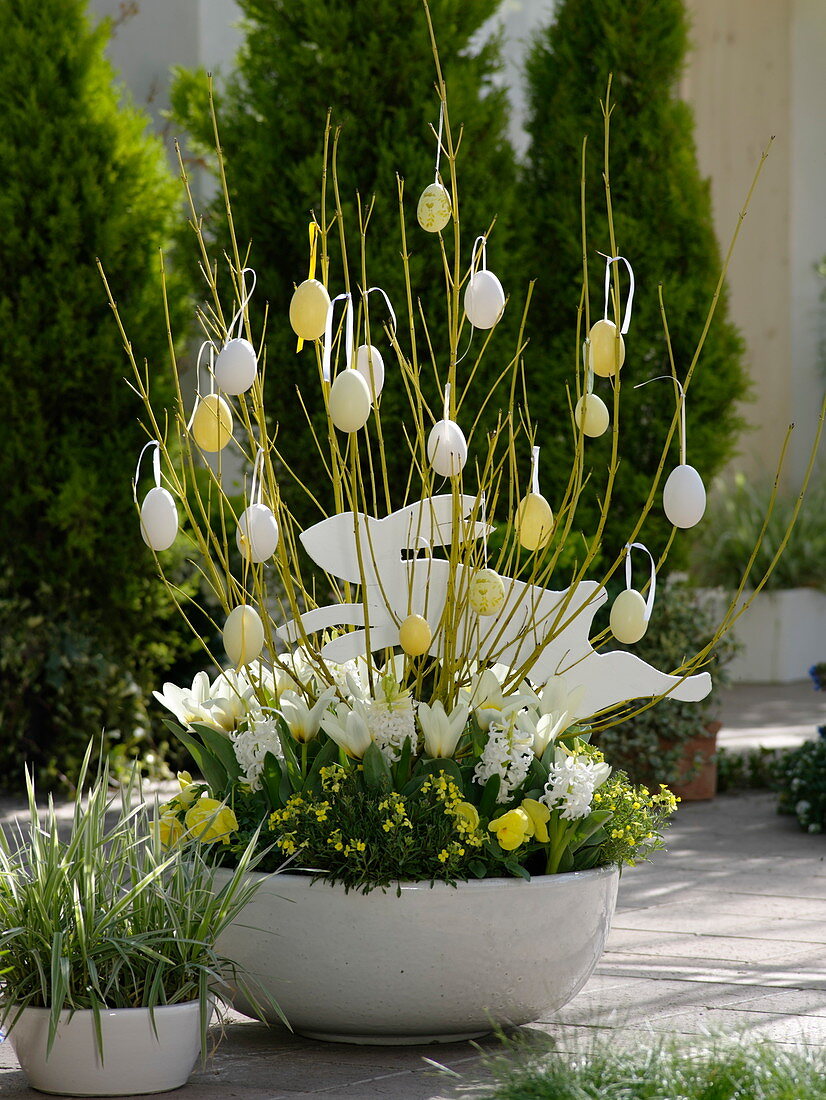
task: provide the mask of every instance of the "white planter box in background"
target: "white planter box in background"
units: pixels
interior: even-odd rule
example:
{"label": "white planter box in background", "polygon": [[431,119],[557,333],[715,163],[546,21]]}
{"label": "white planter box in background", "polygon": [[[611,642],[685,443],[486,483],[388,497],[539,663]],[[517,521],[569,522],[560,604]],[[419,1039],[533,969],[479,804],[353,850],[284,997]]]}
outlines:
{"label": "white planter box in background", "polygon": [[743,647],[728,668],[734,683],[751,683],[768,682],[787,683],[806,679],[810,666],[826,659],[826,593],[812,588],[793,589],[759,593],[734,627],[735,636]]}

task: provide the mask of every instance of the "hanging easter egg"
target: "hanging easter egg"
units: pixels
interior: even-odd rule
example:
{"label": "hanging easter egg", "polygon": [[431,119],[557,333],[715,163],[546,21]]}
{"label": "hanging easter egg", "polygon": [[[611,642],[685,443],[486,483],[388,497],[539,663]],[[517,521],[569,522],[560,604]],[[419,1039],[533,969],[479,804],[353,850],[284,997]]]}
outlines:
{"label": "hanging easter egg", "polygon": [[227,618],[223,632],[224,648],[232,664],[236,666],[247,665],[258,657],[264,645],[264,631],[262,622],[258,613],[254,608],[243,604],[234,608]]}
{"label": "hanging easter egg", "polygon": [[467,445],[464,434],[456,422],[448,419],[443,419],[434,425],[428,437],[427,450],[428,461],[436,474],[445,477],[454,477],[460,473],[467,461]]}
{"label": "hanging easter egg", "polygon": [[617,640],[623,644],[633,644],[639,641],[646,632],[648,623],[646,616],[646,601],[640,593],[633,589],[624,589],[616,598],[610,612],[610,629]]}
{"label": "hanging easter egg", "polygon": [[154,550],[158,552],[168,549],[175,540],[178,529],[178,516],[175,502],[169,491],[157,485],[147,493],[140,510],[140,520],[141,534],[145,543]]}
{"label": "hanging easter egg", "polygon": [[444,229],[451,217],[451,200],[449,192],[441,183],[435,182],[425,188],[420,197],[417,209],[417,218],[421,227],[428,232],[436,233]]}
{"label": "hanging easter egg", "polygon": [[355,368],[365,380],[371,393],[373,403],[375,403],[383,388],[385,380],[385,368],[383,358],[377,348],[372,345],[363,344],[359,346],[356,352]]}
{"label": "hanging easter egg", "polygon": [[222,450],[231,439],[233,423],[230,408],[220,395],[213,393],[200,399],[193,418],[191,432],[197,444],[204,451],[213,453]]}
{"label": "hanging easter egg", "polygon": [[605,404],[598,395],[591,393],[582,395],[577,402],[574,412],[575,422],[585,436],[595,438],[601,436],[607,430],[609,423],[609,413]]}
{"label": "hanging easter egg", "polygon": [[684,529],[693,527],[702,519],[706,506],[706,492],[701,476],[692,465],[683,464],[676,467],[669,476],[663,489],[663,508],[667,519],[675,526]]}
{"label": "hanging easter egg", "polygon": [[516,521],[516,529],[520,544],[525,548],[531,551],[535,551],[546,545],[550,540],[553,529],[553,515],[552,510],[546,499],[541,494],[530,492],[523,498],[517,510]]}
{"label": "hanging easter egg", "polygon": [[239,550],[243,557],[252,562],[259,563],[266,561],[275,553],[279,538],[279,531],[276,519],[271,509],[262,503],[255,503],[248,507],[239,518],[236,534],[236,542]]}
{"label": "hanging easter egg", "polygon": [[228,341],[218,355],[215,363],[214,372],[216,384],[220,390],[229,395],[238,395],[247,391],[252,385],[257,373],[257,358],[252,344],[244,338],[236,338]]}
{"label": "hanging easter egg", "polygon": [[505,306],[505,294],[499,279],[490,271],[484,269],[478,271],[471,276],[466,287],[464,299],[464,308],[469,321],[475,328],[486,330],[491,328],[499,321]]}
{"label": "hanging easter egg", "polygon": [[362,428],[368,420],[372,406],[370,388],[362,375],[356,369],[343,369],[336,377],[329,393],[329,415],[336,428],[345,433],[352,433]]}
{"label": "hanging easter egg", "polygon": [[589,334],[590,346],[590,365],[594,373],[602,377],[612,377],[624,363],[625,355],[625,347],[623,337],[619,335],[619,357],[617,362],[617,331],[615,323],[605,318],[596,322],[592,327]]}
{"label": "hanging easter egg", "polygon": [[401,623],[399,635],[399,643],[406,654],[412,657],[417,657],[427,653],[432,643],[432,632],[429,624],[425,618],[417,614],[411,614]]}
{"label": "hanging easter egg", "polygon": [[468,604],[475,613],[481,616],[490,616],[499,611],[505,602],[505,587],[502,579],[494,569],[484,568],[476,571],[471,579],[468,588]]}
{"label": "hanging easter egg", "polygon": [[307,279],[296,288],[293,294],[289,309],[290,323],[296,335],[305,340],[312,341],[320,338],[324,334],[330,301],[329,295],[324,285],[316,279]]}

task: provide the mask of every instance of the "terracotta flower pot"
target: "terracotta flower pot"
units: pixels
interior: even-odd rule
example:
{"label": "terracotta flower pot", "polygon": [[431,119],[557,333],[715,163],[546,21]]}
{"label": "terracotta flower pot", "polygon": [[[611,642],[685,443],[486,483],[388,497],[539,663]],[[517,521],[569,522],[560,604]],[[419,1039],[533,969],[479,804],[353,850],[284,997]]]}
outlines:
{"label": "terracotta flower pot", "polygon": [[[707,724],[705,733],[699,734],[685,743],[683,757],[679,765],[679,774],[683,781],[669,785],[675,795],[684,801],[709,800],[715,797],[717,788],[717,770],[716,757],[717,735],[722,725],[718,720]],[[698,773],[696,761],[698,754],[702,761]]]}

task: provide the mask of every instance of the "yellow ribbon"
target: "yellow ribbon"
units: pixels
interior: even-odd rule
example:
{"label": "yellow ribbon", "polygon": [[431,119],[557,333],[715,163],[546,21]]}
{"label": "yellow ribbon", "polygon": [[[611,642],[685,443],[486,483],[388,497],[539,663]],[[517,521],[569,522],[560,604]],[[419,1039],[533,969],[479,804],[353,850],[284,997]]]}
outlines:
{"label": "yellow ribbon", "polygon": [[[309,223],[308,227],[310,247],[310,254],[308,280],[312,280],[315,275],[317,252],[317,245],[318,225],[314,220]],[[304,341],[301,337],[298,337],[297,344],[297,353],[302,350]]]}

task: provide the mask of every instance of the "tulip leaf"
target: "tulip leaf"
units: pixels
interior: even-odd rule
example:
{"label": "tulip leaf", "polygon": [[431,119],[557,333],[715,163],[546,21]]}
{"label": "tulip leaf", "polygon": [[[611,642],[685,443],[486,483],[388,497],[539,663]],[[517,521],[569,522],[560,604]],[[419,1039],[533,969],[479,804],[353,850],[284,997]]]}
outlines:
{"label": "tulip leaf", "polygon": [[292,791],[297,792],[302,788],[303,779],[294,748],[295,742],[285,722],[279,716],[276,720],[277,732],[284,756],[284,769],[288,777]]}
{"label": "tulip leaf", "polygon": [[599,830],[613,815],[611,811],[607,810],[598,810],[593,812],[585,818],[579,826],[576,832],[575,837],[576,842],[580,845]]}
{"label": "tulip leaf", "polygon": [[362,760],[365,782],[368,787],[386,793],[392,789],[392,779],[389,767],[385,758],[375,742],[371,742],[364,754]]}
{"label": "tulip leaf", "polygon": [[277,759],[271,752],[266,752],[261,774],[262,785],[269,805],[271,809],[279,808],[286,800],[281,798],[281,787],[284,776],[280,765]]}
{"label": "tulip leaf", "polygon": [[530,765],[525,781],[525,785],[531,787],[538,787],[543,789],[548,780],[548,767],[543,766],[541,761],[534,757]]}
{"label": "tulip leaf", "polygon": [[490,819],[496,807],[496,800],[499,793],[501,782],[501,778],[498,774],[494,774],[489,778],[485,784],[479,807],[479,813],[481,818]]}
{"label": "tulip leaf", "polygon": [[394,787],[398,790],[399,785],[409,777],[410,771],[410,763],[412,755],[412,744],[411,739],[408,735],[405,739],[400,755],[399,759],[393,768],[394,778]]}
{"label": "tulip leaf", "polygon": [[236,758],[233,746],[228,736],[210,727],[200,724],[193,724],[193,728],[198,734],[208,749],[223,765],[230,780],[237,778],[242,774],[242,770]]}
{"label": "tulip leaf", "polygon": [[228,777],[225,769],[220,761],[196,738],[182,730],[177,735],[181,741],[188,749],[204,778],[214,793],[223,793],[228,785]]}

